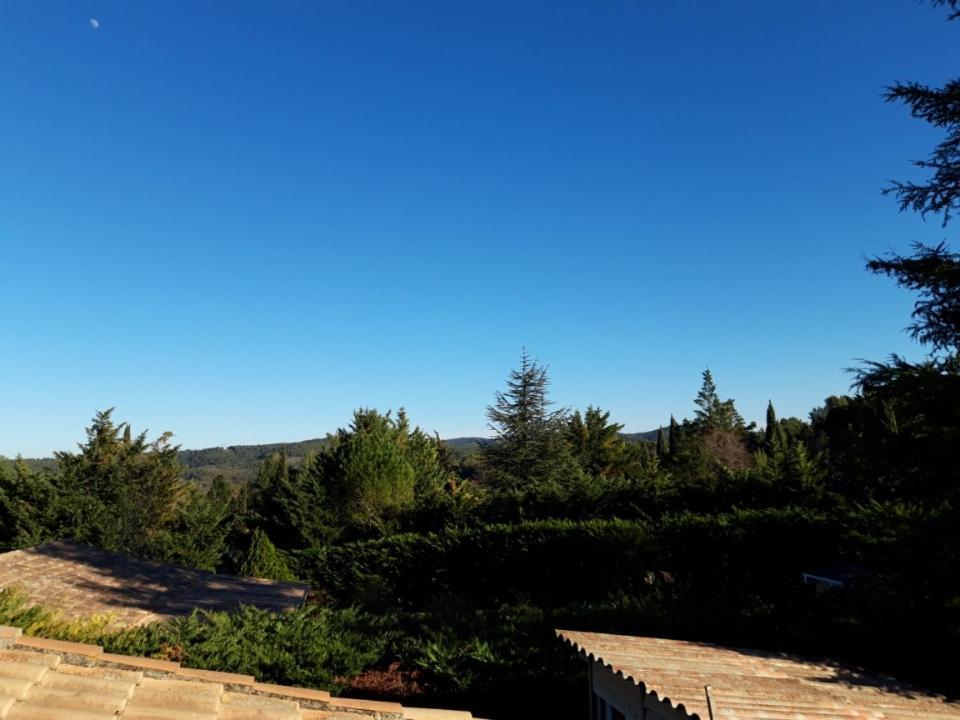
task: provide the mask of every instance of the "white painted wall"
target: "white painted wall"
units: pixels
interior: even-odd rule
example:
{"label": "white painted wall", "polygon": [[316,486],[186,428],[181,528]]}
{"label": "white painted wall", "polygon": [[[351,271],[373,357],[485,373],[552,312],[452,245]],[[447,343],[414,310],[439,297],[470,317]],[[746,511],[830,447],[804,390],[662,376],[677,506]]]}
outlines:
{"label": "white painted wall", "polygon": [[623,714],[626,720],[683,720],[690,717],[666,704],[652,699],[645,693],[641,687],[615,673],[610,669],[598,662],[588,661],[590,665],[591,688],[594,694],[604,699],[607,705],[606,717],[596,717],[596,705],[591,712],[595,715],[591,720],[614,720],[615,716],[610,709],[614,708]]}

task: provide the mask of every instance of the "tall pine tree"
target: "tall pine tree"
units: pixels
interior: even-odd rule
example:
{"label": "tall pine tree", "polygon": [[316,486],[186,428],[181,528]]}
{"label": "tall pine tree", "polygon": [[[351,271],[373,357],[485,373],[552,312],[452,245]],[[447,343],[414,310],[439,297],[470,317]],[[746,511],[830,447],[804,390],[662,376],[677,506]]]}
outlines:
{"label": "tall pine tree", "polygon": [[551,409],[553,404],[548,398],[549,379],[545,368],[538,364],[524,349],[519,369],[512,370],[508,379],[506,392],[497,391],[495,404],[487,408],[487,416],[490,428],[494,433],[494,439],[483,444],[481,450],[487,480],[494,486],[503,489],[521,489],[540,484],[568,480],[576,471],[576,464],[570,454],[564,435],[567,414],[565,409]]}
{"label": "tall pine tree", "polygon": [[736,409],[733,400],[729,399],[724,401],[720,399],[711,371],[707,368],[702,374],[702,384],[696,397],[695,424],[699,430],[724,430],[728,431],[739,430],[744,427],[743,420]]}
{"label": "tall pine tree", "polygon": [[[856,373],[860,395],[851,401],[854,407],[831,410],[834,422],[854,411],[863,418],[865,426],[879,428],[862,434],[862,446],[852,445],[847,457],[857,460],[855,467],[862,467],[861,484],[867,493],[915,494],[941,498],[960,497],[960,472],[955,449],[960,446],[960,255],[943,242],[934,246],[914,243],[912,256],[894,253],[868,261],[868,270],[894,278],[898,285],[918,293],[908,331],[916,340],[930,349],[932,355],[923,362],[911,362],[894,354],[887,362],[870,362]],[[894,183],[885,190],[895,196],[901,210],[912,210],[923,216],[940,216],[946,228],[960,209],[960,77],[954,77],[937,88],[914,82],[893,84],[886,93],[886,101],[904,103],[913,115],[944,135],[926,159],[914,161],[920,179]],[[934,4],[951,8],[950,20],[960,19],[960,0],[933,0]],[[838,457],[836,442],[831,442],[831,457]],[[851,432],[840,441],[849,444]],[[845,480],[856,474],[848,471]]]}

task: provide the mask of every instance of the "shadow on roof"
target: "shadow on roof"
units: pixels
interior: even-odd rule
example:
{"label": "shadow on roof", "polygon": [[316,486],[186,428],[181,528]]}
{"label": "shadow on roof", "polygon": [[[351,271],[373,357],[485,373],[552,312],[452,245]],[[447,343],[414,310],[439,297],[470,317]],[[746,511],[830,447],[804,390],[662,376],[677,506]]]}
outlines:
{"label": "shadow on roof", "polygon": [[128,626],[189,614],[193,609],[232,610],[242,603],[273,611],[286,611],[302,606],[309,588],[303,584],[238,577],[179,567],[105,551],[71,541],[59,541],[0,555],[0,587],[18,586],[30,600],[74,618],[103,613],[117,613],[117,624]]}

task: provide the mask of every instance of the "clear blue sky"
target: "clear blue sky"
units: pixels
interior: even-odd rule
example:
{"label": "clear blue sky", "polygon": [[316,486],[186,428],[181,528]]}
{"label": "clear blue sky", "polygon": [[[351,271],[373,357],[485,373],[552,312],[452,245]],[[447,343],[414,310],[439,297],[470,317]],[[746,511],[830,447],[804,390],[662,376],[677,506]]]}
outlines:
{"label": "clear blue sky", "polygon": [[599,404],[634,432],[689,414],[704,366],[749,419],[760,420],[769,397],[782,415],[805,415],[827,395],[847,392],[855,359],[922,353],[903,333],[913,298],[863,269],[863,256],[945,237],[937,222],[898,214],[893,200],[878,195],[886,180],[911,176],[908,160],[926,155],[939,136],[879,96],[896,79],[939,83],[959,71],[960,24],[944,22],[945,13],[909,0],[819,0],[808,2],[654,0],[197,2],[165,0],[5,0],[0,7],[0,311],[2,319],[0,454],[35,456],[74,446],[95,409],[111,406],[137,429],[172,430],[184,447],[294,440],[322,435],[347,422],[354,407],[407,408],[414,422],[447,436],[485,433],[484,411],[524,346],[550,366],[554,399],[573,408]]}

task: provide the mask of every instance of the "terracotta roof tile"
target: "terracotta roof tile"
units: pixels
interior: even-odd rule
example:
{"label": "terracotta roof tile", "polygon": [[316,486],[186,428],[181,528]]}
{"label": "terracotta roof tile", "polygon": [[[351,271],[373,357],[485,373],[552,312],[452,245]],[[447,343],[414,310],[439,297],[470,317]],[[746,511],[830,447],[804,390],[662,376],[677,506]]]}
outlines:
{"label": "terracotta roof tile", "polygon": [[394,703],[333,697],[325,691],[258,683],[250,676],[184,668],[175,663],[104,653],[96,646],[15,636],[0,625],[0,720],[241,720],[424,720],[470,720],[471,714],[453,711],[416,711]]}
{"label": "terracotta roof tile", "polygon": [[17,587],[33,602],[61,611],[67,617],[89,617],[95,615],[109,615],[117,626],[131,627],[188,614],[195,609],[232,610],[242,603],[276,611],[298,608],[305,600],[308,589],[306,584],[237,577],[187,569],[104,551],[69,541],[60,541],[0,554],[0,588]]}
{"label": "terracotta roof tile", "polygon": [[559,630],[558,635],[586,657],[600,663],[625,679],[641,686],[657,700],[665,701],[692,717],[709,718],[705,688],[709,686],[714,720],[791,720],[829,718],[853,718],[861,720],[888,720],[892,718],[926,718],[940,720],[960,720],[960,705],[901,683],[890,677],[876,675],[828,661],[806,659],[785,654],[723,647],[706,643]]}

